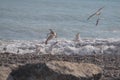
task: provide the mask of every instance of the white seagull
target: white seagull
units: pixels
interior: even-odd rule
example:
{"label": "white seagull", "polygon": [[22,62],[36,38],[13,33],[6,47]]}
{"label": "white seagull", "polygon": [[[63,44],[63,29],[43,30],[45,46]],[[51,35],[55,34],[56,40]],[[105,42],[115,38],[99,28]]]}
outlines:
{"label": "white seagull", "polygon": [[101,14],[101,10],[105,7],[104,6],[100,8],[96,11],[96,12],[89,16],[87,19],[88,20],[94,16],[97,15],[95,16],[99,16]]}
{"label": "white seagull", "polygon": [[55,33],[52,29],[48,29],[50,30],[50,32],[45,42],[45,44],[47,44],[49,40],[50,40],[57,37],[56,31]]}
{"label": "white seagull", "polygon": [[75,39],[72,41],[79,42],[80,42],[80,33],[78,33],[75,35]]}

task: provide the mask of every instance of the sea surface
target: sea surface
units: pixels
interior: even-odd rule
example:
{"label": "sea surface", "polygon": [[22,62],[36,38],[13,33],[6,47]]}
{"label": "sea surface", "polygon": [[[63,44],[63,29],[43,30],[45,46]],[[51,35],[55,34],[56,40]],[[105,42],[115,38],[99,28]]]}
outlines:
{"label": "sea surface", "polygon": [[[0,39],[13,40],[36,40],[45,39],[47,34],[48,32],[49,34],[49,29],[52,29],[57,32],[58,36],[58,38],[73,39],[75,35],[75,34],[79,32],[81,37],[84,38],[90,38],[97,39],[95,38],[103,39],[107,39],[111,38],[116,39],[120,38],[120,0],[0,0]],[[88,16],[90,15],[103,6],[104,6],[103,10],[101,11],[100,20],[98,26],[95,25],[97,17],[95,16],[88,21],[87,20]]]}

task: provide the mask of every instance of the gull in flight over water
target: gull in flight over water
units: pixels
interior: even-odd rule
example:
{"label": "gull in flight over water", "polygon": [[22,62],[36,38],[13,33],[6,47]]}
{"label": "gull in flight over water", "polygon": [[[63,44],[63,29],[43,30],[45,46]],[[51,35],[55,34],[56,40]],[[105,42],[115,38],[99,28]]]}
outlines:
{"label": "gull in flight over water", "polygon": [[87,18],[88,21],[90,19],[94,16],[98,16],[98,18],[96,22],[96,27],[98,25],[100,18],[99,17],[101,13],[101,10],[105,7],[102,7],[100,8],[94,13]]}
{"label": "gull in flight over water", "polygon": [[97,15],[98,16],[102,13],[100,11],[105,7],[102,7],[100,8],[94,13],[87,18],[87,20],[88,20],[94,16]]}
{"label": "gull in flight over water", "polygon": [[45,42],[45,44],[47,44],[49,40],[50,40],[57,37],[56,31],[55,33],[52,29],[48,29],[50,30],[50,33],[49,33],[47,38]]}

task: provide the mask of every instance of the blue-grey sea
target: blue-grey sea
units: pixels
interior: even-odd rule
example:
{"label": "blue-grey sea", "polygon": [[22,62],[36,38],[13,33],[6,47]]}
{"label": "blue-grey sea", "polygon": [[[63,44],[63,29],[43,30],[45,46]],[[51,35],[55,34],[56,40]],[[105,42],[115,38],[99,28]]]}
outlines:
{"label": "blue-grey sea", "polygon": [[[60,38],[72,39],[75,35],[75,34],[79,32],[81,37],[84,38],[100,38],[104,39],[109,38],[113,38],[115,39],[120,38],[120,0],[0,0],[0,39],[21,40],[37,40],[46,38],[47,33],[48,33],[49,29],[52,29],[56,31],[58,35],[59,39]],[[95,25],[96,23],[97,16],[92,17],[89,21],[87,19],[89,15],[90,15],[103,6],[105,6],[104,7],[101,12],[99,24],[97,26]]]}

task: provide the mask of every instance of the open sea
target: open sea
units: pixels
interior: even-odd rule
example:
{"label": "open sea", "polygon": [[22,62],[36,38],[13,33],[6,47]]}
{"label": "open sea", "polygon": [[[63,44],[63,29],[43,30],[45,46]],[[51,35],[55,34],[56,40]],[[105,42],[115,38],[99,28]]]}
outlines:
{"label": "open sea", "polygon": [[[120,0],[0,0],[0,39],[15,40],[36,40],[45,39],[47,34],[49,30],[47,29],[52,29],[56,31],[58,35],[59,38],[72,39],[73,39],[76,33],[80,32],[80,36],[83,38],[95,38],[105,39],[112,38],[116,39],[120,38]],[[97,17],[95,17],[95,16],[88,21],[87,20],[87,19],[89,16],[90,15],[103,6],[105,6],[103,10],[100,12],[102,12],[100,16],[100,21],[97,27],[96,25],[95,25]]]}

